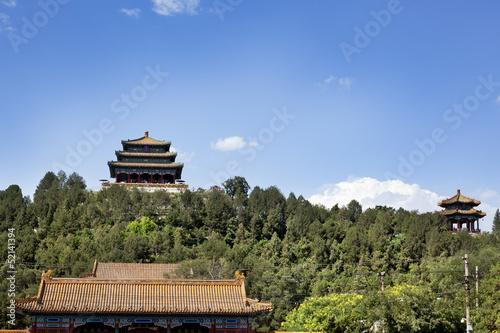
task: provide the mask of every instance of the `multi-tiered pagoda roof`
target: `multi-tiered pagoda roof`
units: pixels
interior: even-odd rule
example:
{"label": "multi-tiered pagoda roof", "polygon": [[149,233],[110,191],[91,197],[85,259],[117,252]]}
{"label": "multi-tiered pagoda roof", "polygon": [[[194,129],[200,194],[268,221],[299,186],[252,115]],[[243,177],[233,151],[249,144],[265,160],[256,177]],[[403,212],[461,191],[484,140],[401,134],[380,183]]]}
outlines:
{"label": "multi-tiered pagoda roof", "polygon": [[[153,189],[173,189],[188,188],[181,179],[183,164],[174,162],[178,153],[170,151],[171,142],[159,140],[149,137],[149,133],[146,131],[144,136],[138,139],[122,141],[123,150],[114,152],[118,160],[108,162],[111,177],[115,179],[115,184]],[[105,186],[111,185],[106,182]]]}
{"label": "multi-tiered pagoda roof", "polygon": [[[449,224],[448,228],[450,231],[457,230],[461,230],[463,224],[466,224],[469,232],[479,232],[479,224],[476,230],[474,227],[474,222],[479,223],[479,219],[485,217],[486,213],[474,208],[480,205],[481,201],[469,198],[461,194],[459,188],[456,195],[440,202],[437,204],[444,209],[439,213],[446,217]],[[456,229],[454,229],[454,223],[456,223]]]}

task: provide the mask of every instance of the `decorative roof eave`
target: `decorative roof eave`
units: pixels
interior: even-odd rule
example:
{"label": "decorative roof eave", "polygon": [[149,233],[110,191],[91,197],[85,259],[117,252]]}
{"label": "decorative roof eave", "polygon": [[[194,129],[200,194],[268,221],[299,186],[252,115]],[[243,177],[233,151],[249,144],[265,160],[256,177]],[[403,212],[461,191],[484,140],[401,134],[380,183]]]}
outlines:
{"label": "decorative roof eave", "polygon": [[152,145],[167,146],[167,147],[171,145],[171,141],[165,141],[154,139],[149,137],[149,133],[150,132],[146,131],[144,136],[140,138],[132,140],[122,140],[122,144],[125,148],[126,145]]}
{"label": "decorative roof eave", "polygon": [[465,210],[458,208],[454,209],[447,209],[439,212],[441,215],[449,217],[449,216],[458,215],[467,215],[473,217],[481,218],[487,215],[485,214],[487,213],[472,208],[472,209]]}
{"label": "decorative roof eave", "polygon": [[148,145],[161,146],[165,146],[169,147],[171,145],[171,141],[161,141],[143,137],[135,140],[122,140],[121,142],[123,146],[139,146]]}
{"label": "decorative roof eave", "polygon": [[[254,315],[258,313],[272,311],[272,305],[268,303],[263,303],[248,298],[241,292],[241,288],[244,283],[244,277],[233,280],[164,280],[110,279],[106,280],[69,278],[52,278],[43,276],[38,297],[16,301],[16,307],[29,314],[44,313],[113,314],[186,314],[213,314]],[[74,295],[69,300],[65,295]],[[145,300],[145,295],[151,295]],[[85,296],[92,294],[90,298]]]}
{"label": "decorative roof eave", "polygon": [[115,154],[117,157],[122,156],[134,156],[141,157],[168,157],[177,156],[177,152],[168,152],[160,153],[140,152],[139,152],[119,151],[115,151]]}
{"label": "decorative roof eave", "polygon": [[143,163],[127,162],[123,162],[111,161],[107,163],[109,166],[120,167],[127,167],[144,168],[165,169],[182,169],[184,165],[183,163],[158,163],[154,162],[150,163]]}
{"label": "decorative roof eave", "polygon": [[440,205],[438,206],[444,207],[458,203],[467,203],[473,205],[471,206],[476,206],[481,204],[481,201],[469,198],[465,196],[461,195],[460,190],[459,188],[456,195],[450,198],[444,200],[437,204]]}

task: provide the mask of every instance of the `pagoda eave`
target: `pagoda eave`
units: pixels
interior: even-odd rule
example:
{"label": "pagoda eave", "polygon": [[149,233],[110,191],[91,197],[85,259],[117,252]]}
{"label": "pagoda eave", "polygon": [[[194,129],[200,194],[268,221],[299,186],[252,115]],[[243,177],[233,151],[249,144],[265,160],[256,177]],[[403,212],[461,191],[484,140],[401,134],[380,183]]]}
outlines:
{"label": "pagoda eave", "polygon": [[158,169],[182,169],[184,165],[183,163],[141,163],[121,162],[111,161],[107,163],[110,167],[112,166],[114,167],[133,168]]}
{"label": "pagoda eave", "polygon": [[124,156],[127,157],[175,157],[177,156],[177,152],[169,152],[157,153],[137,152],[136,152],[115,151],[115,155],[118,157]]}

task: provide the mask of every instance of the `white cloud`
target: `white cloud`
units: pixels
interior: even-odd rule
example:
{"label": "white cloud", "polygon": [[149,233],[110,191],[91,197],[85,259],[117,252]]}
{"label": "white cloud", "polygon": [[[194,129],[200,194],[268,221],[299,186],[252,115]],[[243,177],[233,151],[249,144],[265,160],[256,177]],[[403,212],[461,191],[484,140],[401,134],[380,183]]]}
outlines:
{"label": "white cloud", "polygon": [[246,142],[242,137],[236,136],[232,136],[234,137],[230,137],[223,139],[218,139],[216,143],[210,143],[210,145],[211,149],[215,150],[226,151],[232,151],[241,149],[247,147],[254,147],[258,145],[258,143],[256,142]]}
{"label": "white cloud", "polygon": [[200,0],[152,0],[154,5],[153,9],[157,14],[167,16],[173,16],[173,15],[186,13],[192,15],[197,14],[196,10],[199,4]]}
{"label": "white cloud", "polygon": [[349,77],[340,77],[340,78],[333,76],[335,75],[330,75],[327,79],[323,80],[323,82],[315,84],[323,90],[326,90],[329,85],[334,84],[338,85],[338,87],[347,89],[351,89],[350,88],[354,81],[354,79]]}
{"label": "white cloud", "polygon": [[500,94],[496,99],[495,101],[499,104],[500,104]]}
{"label": "white cloud", "polygon": [[124,13],[125,15],[133,17],[138,18],[141,11],[141,9],[137,8],[133,9],[129,9],[124,8],[120,9],[120,12]]}
{"label": "white cloud", "polygon": [[3,0],[2,3],[4,6],[11,7],[15,7],[17,3],[16,2],[15,0]]}
{"label": "white cloud", "polygon": [[191,153],[180,151],[182,150],[177,149],[174,147],[170,147],[170,150],[173,152],[177,152],[177,160],[182,163],[186,162],[190,162],[195,154],[194,152],[189,152]]}
{"label": "white cloud", "polygon": [[338,83],[340,87],[343,87],[347,89],[350,89],[351,86],[354,81],[354,79],[347,77],[343,78],[339,78],[338,80]]}
{"label": "white cloud", "polygon": [[326,85],[330,84],[332,81],[336,79],[337,78],[332,75],[331,75],[326,79],[325,79],[323,83]]}
{"label": "white cloud", "polygon": [[310,197],[309,201],[315,204],[322,204],[327,207],[331,207],[338,203],[340,207],[346,205],[352,200],[355,199],[362,205],[363,209],[375,207],[377,205],[386,206],[390,206],[396,209],[401,207],[407,210],[416,210],[423,212],[441,210],[437,203],[446,198],[428,190],[422,189],[418,184],[408,184],[398,180],[393,180],[381,181],[367,177],[363,178],[350,178],[346,181],[335,184],[329,184],[325,185],[321,188],[322,193],[316,194]]}
{"label": "white cloud", "polygon": [[[422,188],[416,184],[408,184],[398,180],[393,180],[381,181],[367,177],[362,178],[350,178],[346,181],[335,184],[327,184],[321,187],[321,193],[313,195],[307,200],[314,204],[321,204],[329,208],[337,204],[344,206],[354,199],[362,205],[363,209],[372,208],[378,205],[384,206],[389,206],[397,209],[401,207],[407,210],[417,210],[421,213],[442,210],[437,204],[444,199],[454,196],[456,192],[447,193],[447,196],[441,196],[431,191]],[[461,192],[463,195],[481,201],[481,205],[476,208],[487,213],[485,218],[480,220],[480,230],[485,231],[492,232],[492,222],[496,209],[500,208],[500,195],[497,191],[489,189],[480,189],[469,194]]]}

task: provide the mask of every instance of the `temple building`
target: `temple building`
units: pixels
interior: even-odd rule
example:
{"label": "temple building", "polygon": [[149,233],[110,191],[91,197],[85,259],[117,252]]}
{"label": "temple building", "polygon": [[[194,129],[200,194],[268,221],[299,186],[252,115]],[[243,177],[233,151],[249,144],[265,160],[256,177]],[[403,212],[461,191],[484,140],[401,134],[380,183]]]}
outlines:
{"label": "temple building", "polygon": [[[456,231],[467,230],[471,233],[476,233],[480,232],[479,223],[479,219],[485,217],[486,213],[474,208],[482,203],[480,201],[463,196],[458,188],[456,195],[448,199],[441,201],[438,205],[444,209],[439,213],[447,218],[446,227],[448,231]],[[477,227],[474,226],[477,221]]]}
{"label": "temple building", "polygon": [[158,277],[162,270],[170,267],[138,264],[106,264],[100,263],[94,265],[94,271],[85,277],[75,278],[53,278],[50,271],[43,273],[37,296],[15,301],[17,309],[29,315],[32,322],[30,333],[127,333],[131,330],[135,333],[254,333],[251,324],[255,316],[272,311],[272,305],[246,297],[244,274],[236,273],[236,279],[228,280],[204,280],[184,279],[170,280]]}
{"label": "temple building", "polygon": [[178,153],[170,151],[171,142],[157,140],[150,137],[146,130],[145,136],[134,140],[122,140],[123,150],[115,152],[117,160],[108,162],[110,173],[110,177],[115,179],[115,183],[105,182],[101,185],[105,187],[118,184],[123,186],[134,187],[147,191],[162,190],[170,192],[176,192],[189,187],[181,179],[183,164],[174,162]]}

